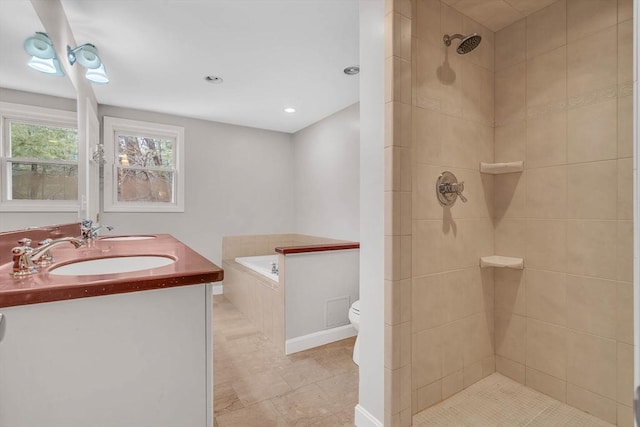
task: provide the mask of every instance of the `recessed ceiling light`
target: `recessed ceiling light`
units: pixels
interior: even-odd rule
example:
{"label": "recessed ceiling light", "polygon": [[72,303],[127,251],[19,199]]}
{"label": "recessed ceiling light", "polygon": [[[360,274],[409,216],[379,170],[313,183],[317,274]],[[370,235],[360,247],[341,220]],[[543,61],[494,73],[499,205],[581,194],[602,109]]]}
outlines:
{"label": "recessed ceiling light", "polygon": [[296,112],[296,109],[291,107],[286,107],[288,108],[284,108],[284,112],[288,113],[292,113]]}
{"label": "recessed ceiling light", "polygon": [[204,77],[204,80],[210,83],[215,84],[220,84],[224,81],[223,80],[221,77],[210,75]]}
{"label": "recessed ceiling light", "polygon": [[360,70],[359,66],[349,66],[344,69],[343,72],[348,75],[357,75],[360,71]]}

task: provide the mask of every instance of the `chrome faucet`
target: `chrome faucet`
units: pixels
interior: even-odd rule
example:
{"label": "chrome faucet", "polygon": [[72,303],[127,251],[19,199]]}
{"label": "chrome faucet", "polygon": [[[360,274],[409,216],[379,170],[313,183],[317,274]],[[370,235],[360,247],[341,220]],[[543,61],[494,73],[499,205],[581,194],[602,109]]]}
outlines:
{"label": "chrome faucet", "polygon": [[13,277],[22,277],[33,274],[37,272],[37,266],[46,266],[51,264],[53,260],[50,250],[54,247],[68,242],[76,248],[78,248],[86,244],[85,240],[73,237],[66,237],[53,240],[47,239],[40,242],[41,246],[35,249],[31,248],[27,245],[20,246],[12,248],[13,262]]}
{"label": "chrome faucet", "polygon": [[95,240],[98,235],[98,230],[105,228],[110,231],[115,228],[111,226],[99,226],[101,225],[94,226],[92,220],[88,219],[83,219],[81,222],[81,233],[82,239],[89,241],[90,240]]}

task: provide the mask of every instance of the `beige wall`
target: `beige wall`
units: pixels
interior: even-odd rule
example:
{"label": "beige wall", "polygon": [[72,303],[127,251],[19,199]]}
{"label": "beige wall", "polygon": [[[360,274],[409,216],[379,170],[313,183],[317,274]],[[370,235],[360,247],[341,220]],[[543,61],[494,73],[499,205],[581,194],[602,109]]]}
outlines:
{"label": "beige wall", "polygon": [[627,8],[619,7],[616,1],[561,0],[496,33],[495,84],[496,105],[495,154],[497,161],[525,160],[524,173],[496,176],[494,192],[496,251],[501,254],[524,257],[526,269],[522,272],[495,271],[496,335],[496,366],[498,371],[524,384],[614,424],[631,426],[632,386],[632,101],[632,17]]}
{"label": "beige wall", "polygon": [[[438,0],[388,0],[386,30],[387,34],[385,268],[385,425],[410,426],[412,415],[496,371],[617,425],[631,425],[632,369],[632,133],[631,60],[632,24],[629,0],[561,0],[494,34]],[[465,184],[468,203],[442,209],[435,197],[435,180],[444,169],[454,172]],[[479,32],[484,38],[479,48],[463,57],[442,45],[442,34]],[[478,257],[493,254],[524,257],[525,270],[478,269]],[[478,172],[479,161],[518,161],[525,160],[525,172],[487,177]]]}

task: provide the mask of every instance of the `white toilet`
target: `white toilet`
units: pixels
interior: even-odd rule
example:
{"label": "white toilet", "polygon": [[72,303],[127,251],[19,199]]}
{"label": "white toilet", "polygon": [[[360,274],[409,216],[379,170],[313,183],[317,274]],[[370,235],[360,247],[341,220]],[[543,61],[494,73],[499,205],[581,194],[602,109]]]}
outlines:
{"label": "white toilet", "polygon": [[[358,333],[359,332],[360,318],[360,304],[358,299],[350,306],[348,317],[351,323]],[[354,347],[353,360],[356,365],[359,365],[359,334],[356,338],[355,346]]]}

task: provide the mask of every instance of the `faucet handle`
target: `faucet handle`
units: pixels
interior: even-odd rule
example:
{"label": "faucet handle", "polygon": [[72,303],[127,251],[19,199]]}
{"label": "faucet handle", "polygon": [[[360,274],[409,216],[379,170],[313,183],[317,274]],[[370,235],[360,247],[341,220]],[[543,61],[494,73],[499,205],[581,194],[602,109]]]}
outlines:
{"label": "faucet handle", "polygon": [[[47,249],[38,259],[34,261],[37,265],[41,267],[45,267],[51,265],[53,261],[53,257],[51,251]],[[39,245],[42,246],[50,244],[53,240],[48,238],[38,242]]]}
{"label": "faucet handle", "polygon": [[21,246],[26,248],[27,252],[31,251],[34,249],[30,246],[32,242],[32,241],[30,238],[24,237],[19,240],[18,239],[18,244]]}

